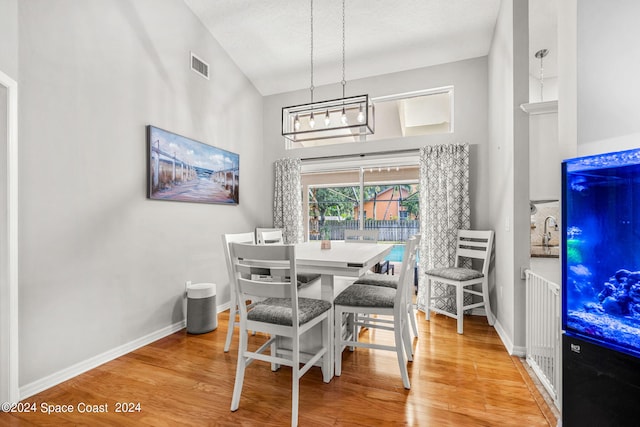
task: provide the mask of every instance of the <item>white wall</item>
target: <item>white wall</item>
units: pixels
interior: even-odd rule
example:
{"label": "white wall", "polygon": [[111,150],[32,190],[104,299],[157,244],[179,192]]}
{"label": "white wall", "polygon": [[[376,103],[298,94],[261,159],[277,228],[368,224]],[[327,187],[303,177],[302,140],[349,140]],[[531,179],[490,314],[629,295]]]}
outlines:
{"label": "white wall", "polygon": [[558,125],[559,159],[575,158],[577,149],[577,72],[576,64],[577,26],[577,0],[564,0],[558,2],[558,101]]}
{"label": "white wall", "polygon": [[528,102],[544,102],[558,99],[558,78],[556,77],[544,78],[542,89],[540,83],[539,76],[533,76],[529,73],[529,98]]}
{"label": "white wall", "polygon": [[[17,401],[15,374],[12,376],[10,364],[15,363],[15,350],[10,348],[10,336],[17,337],[16,333],[10,334],[10,329],[12,324],[11,315],[15,317],[10,307],[11,302],[8,266],[9,247],[7,222],[8,218],[8,206],[7,202],[8,188],[8,170],[7,166],[8,128],[8,89],[0,84],[0,164],[4,165],[0,169],[0,402]],[[17,11],[17,0],[0,0],[0,72],[15,81],[17,80],[18,60],[17,42],[18,38]]]}
{"label": "white wall", "polygon": [[[480,228],[489,226],[487,198],[489,183],[487,179],[488,169],[486,152],[487,138],[487,57],[481,57],[452,63],[347,82],[347,96],[367,93],[372,97],[382,96],[453,85],[455,93],[454,106],[455,132],[450,134],[428,135],[372,141],[364,143],[333,145],[303,149],[285,150],[285,144],[281,132],[281,111],[282,107],[309,102],[309,91],[305,90],[269,96],[264,98],[264,127],[265,161],[270,165],[277,159],[285,157],[294,157],[307,158],[338,155],[354,155],[393,150],[416,149],[429,144],[466,143],[471,144],[471,159],[470,188],[472,200],[472,226]],[[341,96],[341,86],[338,84],[316,88],[313,99],[319,100],[337,98]]]}
{"label": "white wall", "polygon": [[18,4],[17,0],[0,0],[0,70],[17,81],[18,65],[18,25],[17,16]]}
{"label": "white wall", "polygon": [[640,36],[640,28],[637,24],[637,18],[640,14],[640,2],[633,0],[617,0],[615,4],[601,0],[579,0],[577,11],[577,92],[578,108],[577,125],[578,155],[587,155],[640,147],[640,121],[637,116],[640,109],[640,57],[637,53]]}
{"label": "white wall", "polygon": [[562,278],[560,260],[556,258],[532,257],[530,261],[530,267],[532,271],[544,278],[560,286],[561,286],[562,282]]}
{"label": "white wall", "polygon": [[6,87],[0,84],[0,162],[3,166],[0,175],[0,401],[3,402],[9,401],[9,391],[7,387],[9,383],[9,370],[8,359],[9,333],[10,323],[9,314],[10,306],[7,305],[9,298],[8,252],[9,248],[7,236],[9,231],[7,226],[8,216],[7,204],[8,186],[7,168],[5,167],[7,160],[7,147],[8,143],[7,136],[7,111],[8,91]]}
{"label": "white wall", "polygon": [[528,154],[528,116],[518,107],[527,101],[529,93],[528,72],[528,0],[502,1],[489,55],[489,180],[491,184],[488,201],[491,227],[496,231],[495,254],[495,288],[491,290],[491,303],[497,318],[496,328],[509,351],[520,353],[524,347],[524,282],[520,278],[520,267],[528,265],[530,220],[528,198],[529,175]]}
{"label": "white wall", "polygon": [[531,200],[553,199],[559,200],[561,196],[561,160],[558,139],[558,118],[557,109],[553,108],[551,112],[547,112],[543,114],[533,114],[529,116],[529,139],[530,143],[529,158],[530,177],[529,188],[529,196]]}
{"label": "white wall", "polygon": [[[262,116],[262,97],[182,1],[130,0],[32,0],[19,2],[20,134],[20,385],[27,388],[57,373],[183,321],[183,296],[185,280],[217,282],[219,305],[228,302],[229,292],[220,234],[250,230],[263,220],[271,204],[264,178],[272,172],[264,168],[261,121],[248,119]],[[146,160],[145,127],[148,123],[240,154],[241,180],[240,205],[233,206],[154,201],[146,199]],[[206,80],[189,70],[190,50],[211,64],[211,80]]]}
{"label": "white wall", "polygon": [[528,0],[514,0],[513,5],[513,102],[513,108],[514,132],[513,136],[514,154],[513,164],[514,172],[513,217],[514,263],[511,275],[514,286],[514,298],[513,302],[514,316],[514,333],[513,337],[514,353],[524,354],[526,328],[525,319],[526,297],[525,281],[521,276],[521,268],[528,267],[530,258],[530,212],[528,191],[529,187],[529,117],[519,108],[521,104],[527,101],[529,95],[528,84],[528,48],[529,44],[528,17]]}

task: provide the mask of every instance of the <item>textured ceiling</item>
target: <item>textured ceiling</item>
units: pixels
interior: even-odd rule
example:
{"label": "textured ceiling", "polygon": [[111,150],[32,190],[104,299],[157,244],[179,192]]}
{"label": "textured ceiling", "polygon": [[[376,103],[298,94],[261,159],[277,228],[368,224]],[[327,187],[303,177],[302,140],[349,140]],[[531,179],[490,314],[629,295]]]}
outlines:
{"label": "textured ceiling", "polygon": [[[346,81],[487,55],[489,50],[501,0],[346,0]],[[262,94],[267,95],[310,87],[310,5],[308,0],[184,0]],[[315,0],[314,5],[314,85],[338,84],[342,79],[342,0]],[[545,75],[553,75],[551,53],[545,68]],[[535,0],[534,3],[549,4],[557,0]],[[540,48],[532,44],[531,50],[535,52]],[[539,63],[532,70],[537,74]],[[545,39],[538,42],[549,44]]]}

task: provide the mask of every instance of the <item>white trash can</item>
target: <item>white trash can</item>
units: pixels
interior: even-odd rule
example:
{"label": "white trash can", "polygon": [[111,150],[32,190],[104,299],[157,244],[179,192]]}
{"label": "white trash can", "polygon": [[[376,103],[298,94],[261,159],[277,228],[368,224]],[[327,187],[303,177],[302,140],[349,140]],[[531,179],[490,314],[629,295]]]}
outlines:
{"label": "white trash can", "polygon": [[215,330],[217,326],[216,287],[215,283],[197,283],[187,285],[187,332],[193,334],[200,334],[209,332]]}

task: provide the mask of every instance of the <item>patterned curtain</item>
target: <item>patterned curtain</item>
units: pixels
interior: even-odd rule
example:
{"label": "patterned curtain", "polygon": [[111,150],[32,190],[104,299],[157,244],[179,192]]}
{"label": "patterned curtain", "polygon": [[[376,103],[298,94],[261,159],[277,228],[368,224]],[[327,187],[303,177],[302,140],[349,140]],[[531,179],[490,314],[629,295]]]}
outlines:
{"label": "patterned curtain", "polygon": [[298,243],[303,241],[302,189],[300,173],[301,167],[301,163],[300,159],[285,158],[275,162],[275,180],[273,214],[273,223],[274,227],[283,229],[284,243]]}
{"label": "patterned curtain", "polygon": [[[457,229],[470,229],[469,174],[469,144],[452,144],[448,145],[427,146],[420,149],[420,216],[421,222],[420,271],[452,265],[455,260]],[[417,303],[418,309],[425,311],[426,306],[425,279],[421,276],[418,290]],[[456,306],[454,297],[440,301],[440,307],[455,314]],[[447,292],[446,285],[434,284],[432,291],[433,295],[442,295]]]}

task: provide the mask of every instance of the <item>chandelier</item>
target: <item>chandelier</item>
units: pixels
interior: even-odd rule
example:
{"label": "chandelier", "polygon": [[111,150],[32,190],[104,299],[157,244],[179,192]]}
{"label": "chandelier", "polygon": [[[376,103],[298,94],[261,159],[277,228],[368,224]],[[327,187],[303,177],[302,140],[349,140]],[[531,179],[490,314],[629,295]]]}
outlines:
{"label": "chandelier", "polygon": [[363,95],[346,97],[345,62],[345,0],[342,1],[342,98],[316,102],[313,100],[314,83],[313,66],[313,0],[310,0],[311,20],[311,56],[310,89],[311,103],[292,106],[282,108],[282,136],[294,142],[301,142],[334,138],[349,138],[355,140],[364,140],[366,134],[374,134],[375,108],[369,96]]}

